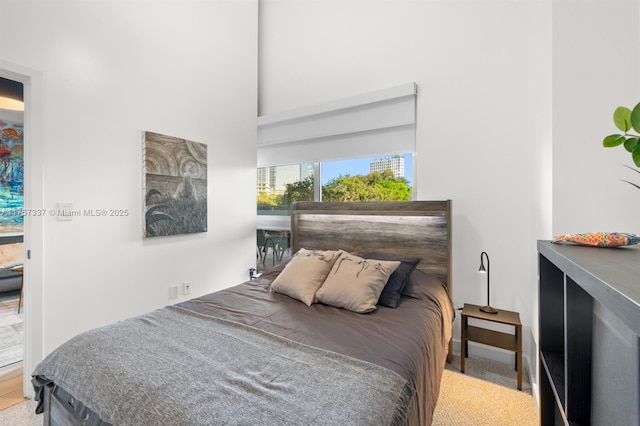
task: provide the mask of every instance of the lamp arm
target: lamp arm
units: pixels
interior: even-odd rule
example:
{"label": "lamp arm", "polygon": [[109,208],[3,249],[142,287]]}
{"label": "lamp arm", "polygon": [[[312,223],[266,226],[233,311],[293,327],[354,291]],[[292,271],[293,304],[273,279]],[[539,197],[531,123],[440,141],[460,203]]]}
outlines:
{"label": "lamp arm", "polygon": [[483,252],[486,258],[487,262],[487,306],[490,306],[490,261],[487,253],[485,252]]}
{"label": "lamp arm", "polygon": [[494,314],[498,311],[490,306],[490,262],[489,257],[487,253],[483,251],[481,254],[481,269],[485,269],[484,268],[483,256],[486,257],[487,265],[486,269],[487,279],[487,305],[480,309],[484,312]]}

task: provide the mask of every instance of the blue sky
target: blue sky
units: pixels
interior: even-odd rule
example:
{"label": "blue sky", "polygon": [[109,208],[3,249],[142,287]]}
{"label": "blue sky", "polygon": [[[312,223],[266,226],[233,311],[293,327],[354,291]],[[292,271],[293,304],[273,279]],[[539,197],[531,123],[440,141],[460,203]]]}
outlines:
{"label": "blue sky", "polygon": [[[328,181],[341,175],[364,175],[369,174],[370,163],[381,156],[363,158],[352,160],[344,160],[328,162],[322,162],[322,184],[325,185]],[[405,177],[409,182],[410,186],[412,183],[412,178],[413,174],[412,169],[412,154],[405,154]]]}

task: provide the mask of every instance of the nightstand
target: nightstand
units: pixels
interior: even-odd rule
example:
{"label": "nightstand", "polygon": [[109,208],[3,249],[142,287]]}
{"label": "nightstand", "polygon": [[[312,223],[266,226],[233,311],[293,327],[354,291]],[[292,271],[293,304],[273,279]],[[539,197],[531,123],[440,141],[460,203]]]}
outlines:
{"label": "nightstand", "polygon": [[[465,373],[465,359],[468,355],[468,342],[471,341],[507,350],[515,352],[515,368],[517,372],[517,389],[522,391],[522,325],[520,319],[519,313],[515,312],[498,309],[496,314],[491,314],[480,311],[480,306],[465,303],[461,315],[461,372]],[[514,326],[514,334],[510,334],[480,327],[468,325],[468,318],[472,318]]]}

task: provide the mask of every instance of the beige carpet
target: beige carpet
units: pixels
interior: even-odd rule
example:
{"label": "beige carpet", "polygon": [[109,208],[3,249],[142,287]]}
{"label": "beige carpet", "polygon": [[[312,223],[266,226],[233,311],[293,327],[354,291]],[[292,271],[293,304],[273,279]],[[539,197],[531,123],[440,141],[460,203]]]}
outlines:
{"label": "beige carpet", "polygon": [[513,368],[504,364],[480,358],[468,358],[465,366],[466,374],[459,373],[460,361],[459,356],[454,356],[453,362],[447,366],[443,374],[440,394],[434,415],[433,425],[456,425],[465,426],[498,425],[505,426],[509,425],[526,426],[539,424],[535,402],[532,396],[527,370],[523,372],[523,390],[518,392],[516,384],[516,373]]}
{"label": "beige carpet", "polygon": [[25,426],[42,426],[43,422],[43,416],[35,414],[36,401],[31,400],[25,400],[25,402],[10,407],[4,410],[0,411],[0,425]]}
{"label": "beige carpet", "polygon": [[[498,425],[503,426],[514,425],[521,426],[538,425],[537,414],[527,373],[523,374],[523,391],[516,390],[516,375],[513,369],[503,364],[478,358],[468,358],[466,365],[466,375],[459,372],[459,357],[455,356],[452,364],[448,364],[443,376],[440,395],[432,426],[471,426]],[[28,400],[0,412],[0,425],[27,426],[42,425],[42,417],[34,414],[36,402]]]}

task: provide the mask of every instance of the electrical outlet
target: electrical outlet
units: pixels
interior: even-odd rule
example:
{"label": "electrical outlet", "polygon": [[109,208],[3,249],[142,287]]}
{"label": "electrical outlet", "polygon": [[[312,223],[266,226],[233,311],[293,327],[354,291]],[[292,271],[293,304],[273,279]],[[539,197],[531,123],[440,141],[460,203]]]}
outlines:
{"label": "electrical outlet", "polygon": [[256,268],[252,267],[250,267],[249,270],[249,279],[251,280],[257,278],[261,276],[261,273],[258,273]]}
{"label": "electrical outlet", "polygon": [[178,296],[178,286],[176,285],[174,285],[169,287],[169,298],[172,299],[177,298]]}
{"label": "electrical outlet", "polygon": [[191,288],[191,282],[189,281],[187,281],[183,283],[183,294],[186,295],[190,294]]}

